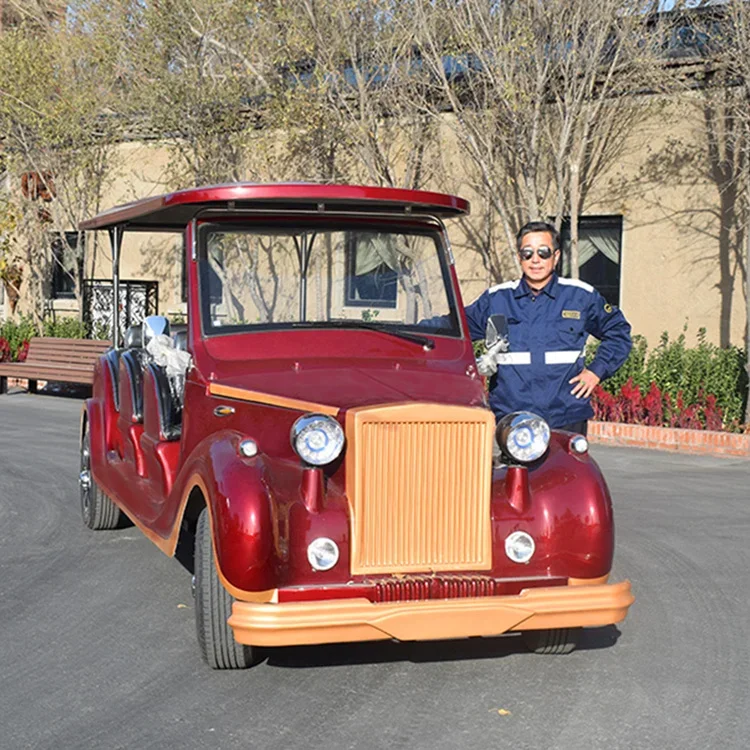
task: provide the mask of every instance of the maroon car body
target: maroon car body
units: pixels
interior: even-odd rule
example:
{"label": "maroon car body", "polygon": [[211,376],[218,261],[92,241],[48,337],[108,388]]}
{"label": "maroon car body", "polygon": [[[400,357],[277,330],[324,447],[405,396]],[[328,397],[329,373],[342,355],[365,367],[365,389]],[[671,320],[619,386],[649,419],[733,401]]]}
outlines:
{"label": "maroon car body", "polygon": [[[116,241],[125,231],[182,231],[188,288],[186,347],[190,360],[179,397],[139,340],[116,344],[97,364],[93,392],[83,411],[81,484],[84,519],[91,528],[112,527],[123,512],[167,555],[184,555],[195,568],[199,639],[204,656],[213,667],[247,666],[258,656],[252,647],[378,639],[430,639],[523,632],[535,650],[565,650],[577,628],[620,622],[632,601],[629,583],[607,584],[613,557],[614,535],[610,494],[597,465],[570,433],[552,432],[545,456],[526,465],[508,460],[493,467],[494,416],[488,411],[483,379],[478,376],[443,218],[468,212],[468,203],[453,196],[395,189],[303,184],[261,185],[238,184],[187,190],[115,208],[81,224],[84,230],[108,229]],[[300,457],[295,436],[304,415],[315,415],[308,451],[344,437],[339,456],[321,466]],[[517,563],[506,552],[507,539],[520,531],[534,541],[531,558]],[[268,315],[267,290],[276,289],[276,307]]]}

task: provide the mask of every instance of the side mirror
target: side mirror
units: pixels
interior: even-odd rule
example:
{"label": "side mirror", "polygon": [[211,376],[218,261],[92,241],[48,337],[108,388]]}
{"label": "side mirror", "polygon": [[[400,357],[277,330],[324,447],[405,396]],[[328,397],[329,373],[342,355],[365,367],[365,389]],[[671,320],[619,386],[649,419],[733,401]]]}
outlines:
{"label": "side mirror", "polygon": [[146,317],[142,324],[142,340],[143,348],[146,349],[150,341],[160,335],[170,336],[170,324],[168,319],[163,316],[155,315]]}
{"label": "side mirror", "polygon": [[503,341],[507,342],[509,337],[509,332],[507,319],[505,315],[500,314],[490,315],[486,325],[485,342],[487,349],[489,349],[496,345],[499,341]]}

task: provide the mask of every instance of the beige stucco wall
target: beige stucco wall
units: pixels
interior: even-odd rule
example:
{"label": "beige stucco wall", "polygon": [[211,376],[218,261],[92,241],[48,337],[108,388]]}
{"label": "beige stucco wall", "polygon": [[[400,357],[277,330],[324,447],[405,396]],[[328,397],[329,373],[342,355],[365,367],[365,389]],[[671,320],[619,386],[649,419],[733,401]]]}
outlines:
{"label": "beige stucco wall", "polygon": [[629,140],[625,153],[599,181],[585,212],[591,214],[618,214],[623,216],[621,304],[636,333],[644,334],[651,345],[656,345],[663,330],[676,337],[686,325],[688,342],[694,344],[696,331],[703,326],[710,341],[721,344],[722,297],[719,252],[730,254],[734,278],[723,294],[731,292],[732,303],[725,320],[725,342],[742,346],[745,326],[745,301],[742,276],[738,262],[741,249],[720,244],[720,192],[724,188],[711,179],[706,132],[702,107],[703,100],[699,94],[687,94],[662,104]]}
{"label": "beige stucco wall", "polygon": [[[173,233],[143,233],[125,232],[121,250],[120,277],[124,280],[155,281],[159,282],[159,313],[168,315],[184,314],[186,309],[181,299],[182,235]],[[125,203],[168,192],[166,177],[169,159],[169,150],[154,143],[131,143],[121,144],[117,159],[117,177],[104,197],[102,210]],[[92,254],[87,272],[89,278],[111,278],[112,260],[107,232],[96,232],[96,252]]]}
{"label": "beige stucco wall", "polygon": [[[719,263],[720,186],[710,177],[705,130],[699,95],[690,94],[664,102],[644,101],[644,106],[654,107],[649,119],[641,124],[614,165],[600,178],[586,204],[584,215],[615,214],[623,216],[621,305],[634,330],[656,345],[663,330],[675,337],[687,326],[688,343],[694,343],[698,327],[706,327],[709,341],[742,345],[745,325],[745,304],[741,273],[735,256],[730,260],[735,280],[721,291]],[[180,297],[180,238],[174,236],[126,234],[122,255],[121,278],[159,281],[161,313],[185,312]],[[104,202],[104,208],[166,191],[167,149],[148,144],[128,143],[120,148],[120,172]],[[477,247],[458,220],[448,225],[465,303],[471,302],[493,281]],[[439,164],[434,164],[429,187],[474,198],[452,129],[448,125],[442,129]],[[100,232],[89,276],[106,279],[112,273],[108,236]],[[502,237],[497,245],[503,258],[503,273],[507,279],[514,274],[513,256]],[[483,223],[482,206],[478,201],[471,219],[475,227]],[[731,292],[731,307],[727,306],[722,340],[722,297],[725,302]],[[735,248],[723,247],[724,253],[734,254]]]}

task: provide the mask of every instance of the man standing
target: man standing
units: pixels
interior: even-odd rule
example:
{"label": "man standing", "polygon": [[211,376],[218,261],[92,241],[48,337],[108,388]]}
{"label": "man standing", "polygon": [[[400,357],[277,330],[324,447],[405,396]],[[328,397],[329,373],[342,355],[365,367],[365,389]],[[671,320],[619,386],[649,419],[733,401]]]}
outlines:
{"label": "man standing", "polygon": [[[472,339],[483,339],[489,317],[495,314],[505,315],[508,323],[509,350],[490,358],[490,405],[498,419],[512,411],[528,410],[546,418],[551,428],[587,434],[587,420],[594,414],[588,399],[598,383],[615,373],[626,359],[631,347],[630,326],[620,310],[609,305],[593,287],[582,281],[560,278],[554,270],[560,256],[560,237],[555,227],[545,222],[529,222],[517,234],[517,249],[523,275],[521,279],[500,284],[489,289],[465,309]],[[587,369],[584,363],[584,349],[589,334],[601,340],[596,356]]]}

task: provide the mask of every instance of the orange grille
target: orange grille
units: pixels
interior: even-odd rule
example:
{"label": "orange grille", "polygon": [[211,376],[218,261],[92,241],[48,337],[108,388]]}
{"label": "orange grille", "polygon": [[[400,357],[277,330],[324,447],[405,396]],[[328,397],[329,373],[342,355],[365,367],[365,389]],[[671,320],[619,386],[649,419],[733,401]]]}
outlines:
{"label": "orange grille", "polygon": [[489,510],[494,416],[485,409],[428,404],[407,404],[354,410],[347,414],[347,492],[351,506],[353,531],[351,573],[390,573],[490,569],[491,563],[490,514]]}

